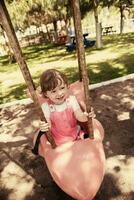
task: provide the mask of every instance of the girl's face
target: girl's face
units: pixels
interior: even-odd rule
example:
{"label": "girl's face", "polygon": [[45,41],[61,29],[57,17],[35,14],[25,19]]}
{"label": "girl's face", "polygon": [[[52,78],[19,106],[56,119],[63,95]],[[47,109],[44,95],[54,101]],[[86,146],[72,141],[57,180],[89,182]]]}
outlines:
{"label": "girl's face", "polygon": [[62,104],[65,100],[68,89],[68,87],[62,80],[62,84],[59,80],[59,82],[56,88],[50,91],[47,91],[45,95],[54,103],[57,104]]}

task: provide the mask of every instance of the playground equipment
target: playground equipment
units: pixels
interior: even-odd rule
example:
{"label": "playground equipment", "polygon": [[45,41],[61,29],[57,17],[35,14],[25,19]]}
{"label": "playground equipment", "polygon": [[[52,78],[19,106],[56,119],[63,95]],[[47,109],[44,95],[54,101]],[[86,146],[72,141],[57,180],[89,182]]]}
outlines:
{"label": "playground equipment", "polygon": [[[100,186],[104,176],[105,168],[105,158],[102,141],[104,136],[104,131],[102,126],[98,120],[93,120],[89,117],[87,125],[87,130],[90,136],[90,138],[84,140],[80,140],[63,144],[57,147],[50,132],[47,133],[41,137],[39,148],[39,154],[44,157],[51,174],[56,183],[67,193],[74,198],[78,200],[92,200],[96,194]],[[80,76],[80,82],[75,83],[71,85],[70,92],[77,96],[79,102],[82,108],[90,113],[91,107],[89,95],[88,82],[85,59],[83,40],[83,37],[81,29],[81,22],[79,4],[79,0],[73,0],[72,4],[74,15],[75,32],[76,36],[78,59]],[[5,5],[4,0],[0,0],[0,18],[2,22],[2,25],[7,35],[17,61],[23,74],[25,80],[27,84],[28,88],[36,107],[38,115],[39,115],[41,120],[45,120],[40,104],[42,103],[40,97],[37,95],[35,87],[20,47],[8,13]]]}
{"label": "playground equipment", "polygon": [[[66,50],[69,52],[73,52],[71,51],[76,50],[76,40],[75,35],[72,35],[70,36],[71,42],[66,44],[65,47],[66,45]],[[86,38],[88,35],[88,33],[84,33],[83,36],[83,43],[85,48],[91,47],[94,46],[96,41],[94,40],[90,40]]]}

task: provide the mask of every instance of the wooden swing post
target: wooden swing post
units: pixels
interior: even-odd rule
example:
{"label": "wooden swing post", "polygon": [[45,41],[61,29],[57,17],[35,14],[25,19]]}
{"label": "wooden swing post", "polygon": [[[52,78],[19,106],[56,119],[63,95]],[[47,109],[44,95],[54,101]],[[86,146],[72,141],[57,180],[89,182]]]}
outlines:
{"label": "wooden swing post", "polygon": [[[72,2],[73,16],[75,29],[76,43],[78,58],[78,62],[79,68],[82,74],[82,79],[84,87],[85,99],[86,107],[88,114],[91,110],[91,100],[90,98],[88,84],[89,86],[89,81],[87,73],[86,63],[85,56],[85,51],[83,41],[83,37],[81,21],[80,5],[79,0],[73,0]],[[93,139],[94,138],[93,131],[92,118],[88,118],[88,127],[89,137]]]}
{"label": "wooden swing post", "polygon": [[[9,14],[5,5],[4,0],[0,0],[0,17],[2,25],[7,35],[9,42],[14,53],[15,58],[19,65],[24,78],[30,93],[35,105],[37,112],[39,116],[42,121],[46,121],[42,110],[36,93],[36,89],[34,84],[30,73],[27,65],[23,56],[19,43],[14,30]],[[56,146],[55,142],[50,132],[50,131],[46,133],[46,136],[48,140],[51,144],[52,148],[55,148]]]}

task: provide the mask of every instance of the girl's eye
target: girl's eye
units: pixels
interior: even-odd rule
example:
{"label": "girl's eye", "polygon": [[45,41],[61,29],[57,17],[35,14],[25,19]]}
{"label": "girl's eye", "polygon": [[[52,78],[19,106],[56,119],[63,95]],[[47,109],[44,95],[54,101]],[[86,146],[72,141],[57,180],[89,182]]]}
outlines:
{"label": "girl's eye", "polygon": [[57,91],[54,90],[52,91],[51,92],[51,93],[55,93]]}
{"label": "girl's eye", "polygon": [[61,88],[61,89],[65,89],[65,86],[64,86],[62,87]]}

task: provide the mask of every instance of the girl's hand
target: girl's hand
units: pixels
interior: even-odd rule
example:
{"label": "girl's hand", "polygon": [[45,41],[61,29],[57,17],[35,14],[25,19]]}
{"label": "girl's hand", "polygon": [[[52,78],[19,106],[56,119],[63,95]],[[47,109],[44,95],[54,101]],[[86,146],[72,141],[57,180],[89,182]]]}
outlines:
{"label": "girl's hand", "polygon": [[42,132],[46,132],[49,131],[50,127],[49,123],[43,122],[45,121],[40,121],[39,127],[40,125],[40,129]]}
{"label": "girl's hand", "polygon": [[95,118],[96,117],[96,113],[95,115],[94,110],[92,106],[91,108],[91,112],[90,113],[84,112],[84,116],[85,115],[90,118]]}

